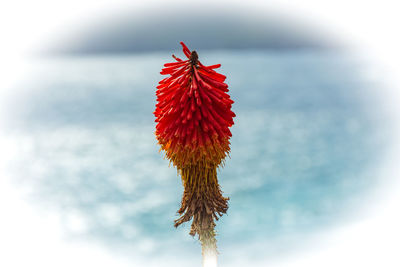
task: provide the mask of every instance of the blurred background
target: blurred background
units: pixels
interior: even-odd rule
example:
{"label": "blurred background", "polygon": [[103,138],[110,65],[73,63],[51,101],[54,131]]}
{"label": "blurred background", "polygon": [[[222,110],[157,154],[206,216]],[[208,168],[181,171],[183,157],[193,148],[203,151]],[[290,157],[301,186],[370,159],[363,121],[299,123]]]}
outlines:
{"label": "blurred background", "polygon": [[[264,265],[281,266],[292,255],[306,253],[323,244],[320,238],[327,233],[358,222],[367,216],[373,197],[382,181],[381,172],[395,133],[381,92],[386,86],[374,72],[370,62],[333,33],[311,24],[276,12],[267,12],[248,7],[232,6],[221,12],[223,6],[165,6],[161,8],[127,9],[111,12],[79,26],[58,31],[56,37],[35,51],[30,70],[1,98],[1,144],[10,152],[3,155],[2,173],[18,191],[18,201],[29,204],[29,215],[22,213],[18,225],[23,229],[31,223],[40,231],[25,236],[22,230],[20,241],[5,246],[11,251],[13,266],[23,266],[23,260],[16,257],[18,249],[23,254],[43,238],[50,248],[55,238],[63,241],[56,253],[61,259],[73,255],[87,265],[100,253],[104,264],[116,266],[201,266],[200,244],[188,234],[190,225],[175,229],[173,225],[183,189],[175,169],[169,166],[159,149],[154,134],[155,85],[163,78],[159,73],[164,63],[173,61],[171,54],[183,57],[179,42],[184,41],[190,49],[197,51],[202,64],[223,64],[219,71],[226,76],[237,116],[232,131],[231,157],[218,175],[225,196],[231,197],[229,211],[217,224],[220,266]],[[28,255],[28,259],[45,265],[55,262],[43,260],[44,254]],[[46,218],[47,225],[32,220],[38,215]],[[100,252],[91,252],[90,247],[96,247]]]}

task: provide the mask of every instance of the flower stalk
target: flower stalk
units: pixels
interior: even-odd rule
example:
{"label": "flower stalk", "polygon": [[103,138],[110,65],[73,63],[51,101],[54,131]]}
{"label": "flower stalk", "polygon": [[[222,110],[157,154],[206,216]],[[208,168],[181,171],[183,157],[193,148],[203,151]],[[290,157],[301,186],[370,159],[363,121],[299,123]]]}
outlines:
{"label": "flower stalk", "polygon": [[166,156],[177,169],[182,181],[184,189],[180,209],[178,210],[179,218],[175,220],[175,227],[192,220],[190,234],[198,237],[202,246],[203,266],[205,266],[207,259],[216,262],[217,254],[217,248],[215,234],[216,221],[227,212],[229,198],[223,197],[217,177],[217,169],[224,164],[225,159],[229,154],[231,133],[229,128],[234,124],[232,118],[236,116],[231,110],[233,102],[228,94],[228,85],[224,82],[226,77],[213,69],[219,68],[220,64],[206,66],[201,63],[196,51],[190,51],[182,41],[182,48],[187,60],[183,60],[173,55],[176,62],[164,64],[161,74],[169,76],[159,82],[156,93],[157,97],[157,102],[154,114],[156,118],[156,138]]}

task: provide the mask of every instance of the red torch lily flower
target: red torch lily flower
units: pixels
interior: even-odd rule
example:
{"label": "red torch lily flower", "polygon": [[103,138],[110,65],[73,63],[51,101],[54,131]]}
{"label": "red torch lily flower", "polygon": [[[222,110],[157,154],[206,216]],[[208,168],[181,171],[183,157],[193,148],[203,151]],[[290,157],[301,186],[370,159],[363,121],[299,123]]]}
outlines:
{"label": "red torch lily flower", "polygon": [[197,51],[190,51],[185,44],[181,42],[187,61],[173,56],[176,62],[164,64],[161,74],[169,76],[159,82],[156,93],[157,97],[157,102],[154,114],[157,122],[155,134],[159,144],[167,157],[177,169],[182,179],[184,190],[181,206],[178,212],[181,216],[175,222],[176,227],[183,223],[193,219],[190,234],[198,236],[202,245],[203,253],[216,252],[215,228],[215,221],[228,210],[228,198],[223,197],[217,178],[217,168],[223,164],[225,157],[230,153],[230,141],[231,133],[229,128],[234,124],[233,119],[235,115],[231,110],[233,102],[228,94],[228,85],[224,82],[226,77],[213,70],[220,67],[220,64],[205,66],[199,61]]}

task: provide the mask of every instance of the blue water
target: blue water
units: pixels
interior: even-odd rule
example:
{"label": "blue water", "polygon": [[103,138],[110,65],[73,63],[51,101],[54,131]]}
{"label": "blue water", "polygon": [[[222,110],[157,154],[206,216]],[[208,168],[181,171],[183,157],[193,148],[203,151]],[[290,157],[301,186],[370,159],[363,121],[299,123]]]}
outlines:
{"label": "blue water", "polygon": [[[225,195],[230,197],[229,213],[219,221],[217,227],[221,266],[235,266],[238,258],[251,261],[267,259],[278,254],[284,256],[299,247],[310,237],[351,220],[358,208],[368,205],[366,198],[378,181],[374,171],[385,149],[387,133],[376,97],[377,87],[362,75],[364,66],[360,61],[346,54],[329,51],[260,51],[199,51],[201,61],[205,64],[222,63],[221,72],[226,75],[237,116],[232,131],[231,157],[218,175]],[[188,235],[189,225],[176,229],[173,226],[182,193],[182,185],[175,171],[163,157],[155,140],[153,111],[155,103],[155,87],[161,78],[159,72],[163,64],[171,60],[169,53],[153,53],[137,55],[99,56],[52,58],[37,60],[35,72],[22,83],[9,102],[10,118],[6,129],[20,142],[20,157],[14,160],[9,168],[18,183],[29,190],[28,196],[36,206],[44,206],[62,217],[66,234],[69,238],[103,243],[110,251],[116,251],[131,259],[133,266],[142,258],[155,266],[199,266],[201,260],[199,243]]]}

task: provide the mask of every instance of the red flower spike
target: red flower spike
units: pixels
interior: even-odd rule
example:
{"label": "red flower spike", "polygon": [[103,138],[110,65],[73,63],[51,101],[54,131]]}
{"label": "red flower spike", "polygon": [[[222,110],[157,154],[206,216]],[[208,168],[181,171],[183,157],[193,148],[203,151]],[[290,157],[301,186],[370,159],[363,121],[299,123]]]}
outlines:
{"label": "red flower spike", "polygon": [[157,102],[154,114],[157,122],[155,134],[161,149],[165,151],[166,156],[177,168],[183,182],[184,190],[181,207],[177,212],[182,216],[174,222],[176,227],[183,223],[193,219],[190,235],[198,235],[203,249],[203,254],[210,251],[216,253],[216,244],[214,228],[216,220],[228,210],[228,198],[223,197],[217,178],[217,168],[223,164],[226,157],[230,151],[230,140],[231,134],[229,129],[233,124],[233,118],[235,114],[230,110],[233,103],[228,94],[228,85],[224,82],[226,77],[213,69],[220,68],[220,64],[205,66],[198,60],[198,55],[196,51],[190,51],[185,44],[181,42],[184,54],[189,60],[183,60],[172,55],[176,62],[164,64],[161,74],[170,76],[160,81],[156,92]]}

